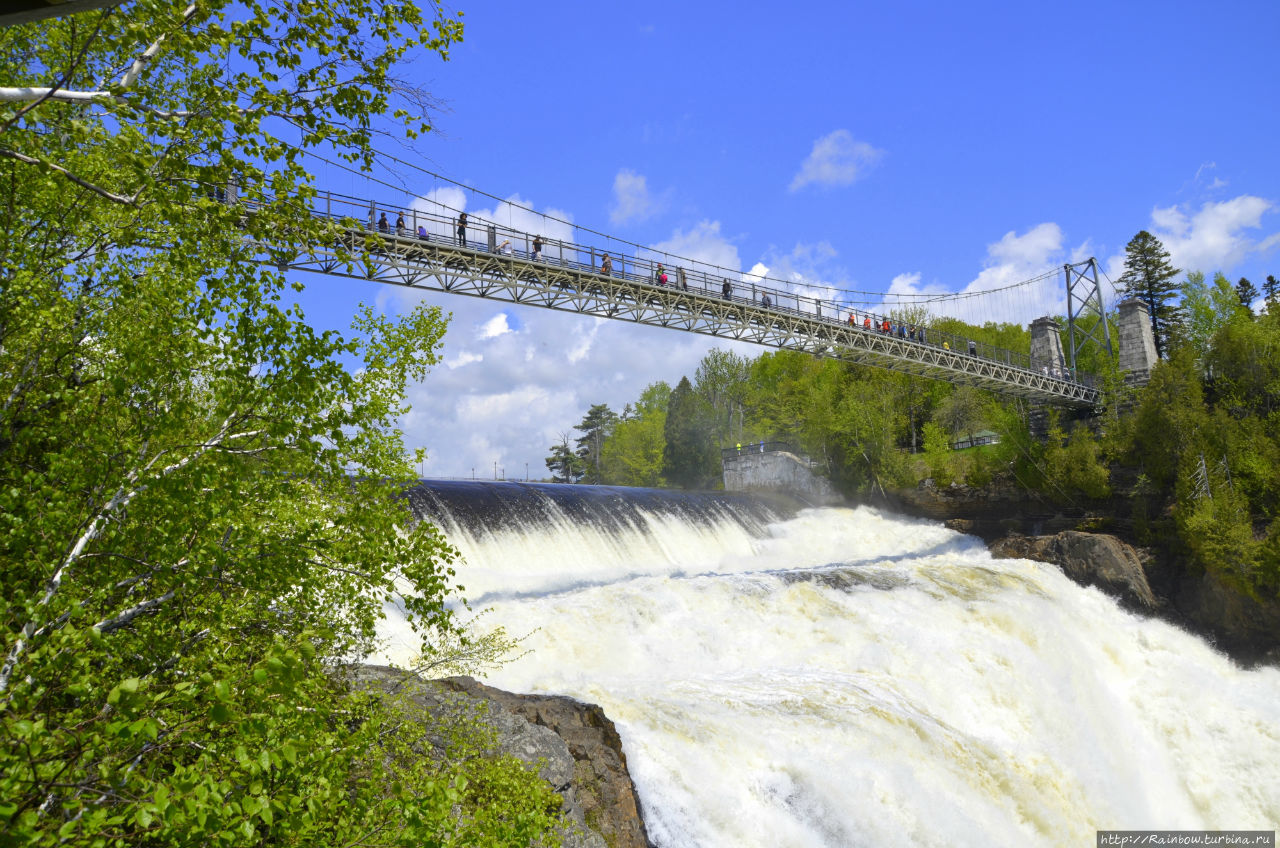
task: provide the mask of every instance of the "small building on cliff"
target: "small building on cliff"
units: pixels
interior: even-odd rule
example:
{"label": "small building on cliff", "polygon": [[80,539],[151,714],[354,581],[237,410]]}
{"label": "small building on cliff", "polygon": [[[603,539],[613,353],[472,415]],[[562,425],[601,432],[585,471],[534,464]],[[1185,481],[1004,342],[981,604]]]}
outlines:
{"label": "small building on cliff", "polygon": [[738,492],[781,492],[789,494],[812,506],[839,505],[843,500],[828,480],[815,472],[810,458],[794,450],[791,445],[780,442],[757,442],[721,451],[725,491]]}

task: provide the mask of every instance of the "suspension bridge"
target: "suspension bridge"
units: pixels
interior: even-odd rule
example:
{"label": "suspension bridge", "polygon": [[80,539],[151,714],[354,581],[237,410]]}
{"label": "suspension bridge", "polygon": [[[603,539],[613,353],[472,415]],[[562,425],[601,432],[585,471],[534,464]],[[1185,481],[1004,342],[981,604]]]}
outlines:
{"label": "suspension bridge", "polygon": [[[671,258],[643,248],[630,252],[542,236],[487,220],[471,219],[462,229],[452,214],[385,204],[371,199],[321,192],[309,211],[333,225],[336,238],[326,244],[313,244],[306,253],[275,264],[288,269],[359,279],[655,326],[802,352],[988,390],[1034,402],[1072,408],[1095,407],[1100,401],[1093,379],[1069,366],[1058,343],[1057,352],[1047,357],[999,348],[921,326],[911,326],[831,298],[807,295],[771,281],[691,261],[674,264]],[[1066,266],[1070,294],[1072,266]],[[1076,350],[1073,333],[1071,364]]]}

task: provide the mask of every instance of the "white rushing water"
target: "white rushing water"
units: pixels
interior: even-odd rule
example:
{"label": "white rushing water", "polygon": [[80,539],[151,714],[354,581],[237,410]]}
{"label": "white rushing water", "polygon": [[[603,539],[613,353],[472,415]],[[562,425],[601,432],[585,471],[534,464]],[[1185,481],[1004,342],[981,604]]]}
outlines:
{"label": "white rushing water", "polygon": [[[699,525],[655,514],[629,529],[607,533],[569,520],[497,527],[478,533],[446,528],[466,559],[458,572],[474,608],[494,607],[489,617],[516,635],[536,630],[526,644],[534,653],[492,675],[487,682],[512,691],[558,693],[600,704],[618,726],[652,838],[659,846],[988,846],[1093,844],[1097,829],[1276,829],[1280,824],[1280,671],[1243,671],[1198,639],[1166,624],[1128,614],[1100,592],[1075,586],[1054,567],[1024,560],[993,560],[981,542],[934,525],[859,508],[808,510],[755,534],[725,517]],[[388,657],[404,663],[408,644],[392,624]]]}

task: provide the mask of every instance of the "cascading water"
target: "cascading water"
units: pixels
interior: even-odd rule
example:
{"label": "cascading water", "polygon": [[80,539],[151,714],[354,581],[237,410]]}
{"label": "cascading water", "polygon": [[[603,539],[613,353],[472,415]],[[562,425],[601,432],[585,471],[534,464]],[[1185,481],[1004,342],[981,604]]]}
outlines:
{"label": "cascading water", "polygon": [[[516,634],[535,631],[526,644],[534,653],[493,674],[487,682],[512,691],[561,693],[600,704],[619,727],[652,839],[660,846],[1084,845],[1101,829],[1276,829],[1280,822],[1280,670],[1241,670],[1198,639],[1166,624],[1128,614],[1100,592],[1075,586],[1054,567],[1024,560],[993,560],[980,541],[935,525],[864,509],[802,509],[744,498],[608,488],[430,483],[413,493],[415,510],[437,522],[465,556],[458,575],[474,608],[493,607],[491,618]],[[406,662],[409,643],[392,620],[387,660]]]}

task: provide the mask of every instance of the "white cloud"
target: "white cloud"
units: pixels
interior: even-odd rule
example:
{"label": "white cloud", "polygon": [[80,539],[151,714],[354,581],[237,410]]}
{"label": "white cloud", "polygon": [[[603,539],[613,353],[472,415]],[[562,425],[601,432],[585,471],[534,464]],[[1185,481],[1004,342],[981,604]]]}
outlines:
{"label": "white cloud", "polygon": [[742,282],[750,284],[754,284],[762,282],[764,278],[770,274],[770,268],[761,262],[757,262],[747,271],[742,273],[741,278]]}
{"label": "white cloud", "polygon": [[790,191],[795,192],[810,184],[825,186],[843,186],[851,184],[881,157],[884,153],[865,142],[855,140],[848,130],[838,129],[815,141],[812,151],[802,164],[789,186]]}
{"label": "white cloud", "polygon": [[[1065,313],[1064,283],[1060,272],[1026,286],[1014,286],[1061,265],[1063,257],[1062,234],[1057,224],[1049,222],[1037,225],[1021,235],[1009,230],[999,241],[989,244],[983,269],[956,294],[994,292],[978,297],[928,301],[924,297],[887,298],[877,311],[884,311],[919,302],[936,315],[944,315],[979,324],[991,321],[1027,324],[1035,317]],[[890,285],[890,294],[913,296],[949,294],[952,289],[937,282],[922,284],[919,272],[895,275]]]}
{"label": "white cloud", "polygon": [[686,232],[676,229],[670,238],[654,245],[645,253],[657,259],[666,259],[674,263],[676,256],[693,261],[694,265],[705,265],[715,269],[728,269],[735,272],[742,266],[737,247],[722,235],[720,221],[703,220]]}
{"label": "white cloud", "polygon": [[474,363],[483,361],[483,355],[467,351],[462,351],[453,357],[448,357],[443,360],[443,364],[450,369],[456,369]]}
{"label": "white cloud", "polygon": [[622,169],[616,174],[613,186],[614,202],[610,210],[610,222],[616,225],[646,220],[654,215],[659,209],[660,203],[649,192],[646,177],[627,169]]}
{"label": "white cloud", "polygon": [[1218,270],[1226,272],[1238,265],[1250,254],[1264,252],[1276,244],[1280,234],[1272,234],[1256,241],[1245,231],[1260,229],[1263,215],[1275,208],[1275,204],[1260,197],[1242,195],[1226,201],[1205,203],[1192,215],[1179,206],[1153,209],[1151,220],[1151,231],[1165,246],[1175,267],[1188,271],[1201,271],[1209,275]]}
{"label": "white cloud", "polygon": [[491,339],[513,331],[508,323],[508,315],[504,312],[500,312],[481,325],[478,335],[480,339]]}

